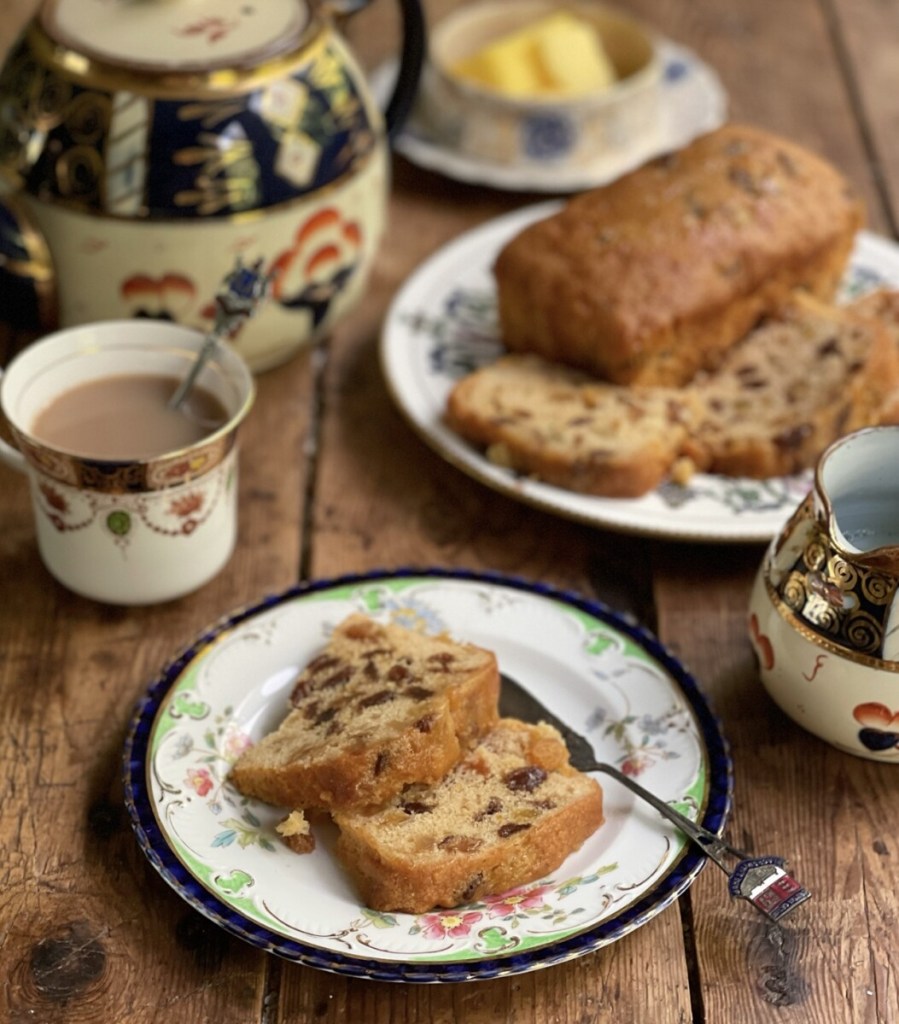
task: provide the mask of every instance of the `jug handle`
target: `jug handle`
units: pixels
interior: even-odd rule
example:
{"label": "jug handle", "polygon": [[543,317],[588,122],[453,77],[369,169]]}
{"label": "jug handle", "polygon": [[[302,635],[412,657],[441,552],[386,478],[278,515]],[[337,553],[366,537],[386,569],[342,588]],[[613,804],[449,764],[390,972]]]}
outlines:
{"label": "jug handle", "polygon": [[[411,110],[421,76],[427,47],[427,36],[421,0],[399,0],[401,20],[402,42],[398,71],[391,95],[386,104],[384,114],[387,137],[392,141],[399,133]],[[326,0],[325,7],[341,18],[346,18],[368,6],[371,0]]]}

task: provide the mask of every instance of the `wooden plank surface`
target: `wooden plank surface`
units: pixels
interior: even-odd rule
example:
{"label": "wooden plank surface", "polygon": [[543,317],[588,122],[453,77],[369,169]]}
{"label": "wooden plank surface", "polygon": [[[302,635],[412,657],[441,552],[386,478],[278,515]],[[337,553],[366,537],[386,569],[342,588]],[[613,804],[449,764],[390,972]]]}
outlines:
{"label": "wooden plank surface", "polygon": [[[746,633],[744,610],[762,547],[684,545],[617,535],[563,521],[490,492],[447,465],[413,434],[390,402],[376,358],[380,323],[392,297],[412,268],[462,230],[535,198],[453,183],[397,160],[388,234],[364,302],[323,348],[261,378],[259,398],[243,434],[240,545],[228,569],[198,594],[159,608],[121,612],[80,600],[53,583],[38,562],[25,487],[16,475],[0,466],[0,974],[0,1018],[15,1024],[94,1021],[282,1024],[318,1021],[564,1024],[732,1024],[736,1021],[887,1023],[899,1020],[895,957],[899,780],[891,768],[841,756],[803,733],[775,709],[758,684]],[[732,746],[736,771],[732,837],[751,851],[785,853],[816,899],[778,933],[746,907],[728,902],[721,873],[710,866],[684,898],[647,926],[601,952],[552,969],[486,983],[408,987],[351,980],[280,961],[228,936],[187,907],[160,879],[136,846],[122,807],[120,753],[132,705],[161,665],[219,615],[302,578],[410,564],[491,568],[598,595],[655,628],[710,693]],[[730,3],[630,0],[627,7],[716,66],[729,93],[732,115],[783,132],[824,153],[844,170],[866,198],[872,228],[888,232],[896,221],[899,101],[894,79],[899,30],[894,12],[874,0],[742,0]],[[381,0],[350,24],[349,36],[371,66],[393,48],[394,4]],[[33,0],[1,0],[0,50],[34,6]],[[451,0],[427,3],[432,20],[454,5]]]}

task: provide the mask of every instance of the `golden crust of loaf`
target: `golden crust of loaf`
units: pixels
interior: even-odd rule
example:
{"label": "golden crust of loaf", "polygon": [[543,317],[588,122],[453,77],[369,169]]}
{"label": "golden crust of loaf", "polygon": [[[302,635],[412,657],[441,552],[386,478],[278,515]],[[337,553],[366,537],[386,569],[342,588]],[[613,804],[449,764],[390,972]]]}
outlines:
{"label": "golden crust of loaf", "polygon": [[329,810],[383,803],[409,783],[438,780],[497,720],[499,678],[495,654],[473,645],[458,643],[446,636],[431,636],[391,623],[384,626],[361,614],[352,615],[337,626],[324,650],[299,675],[291,696],[291,708],[281,725],[240,757],[228,777],[240,792],[288,808]]}
{"label": "golden crust of loaf", "polygon": [[585,370],[617,384],[679,385],[718,365],[724,353],[766,315],[775,314],[787,305],[794,289],[801,288],[822,299],[831,299],[844,271],[864,211],[843,177],[824,160],[789,141],[745,125],[727,124],[677,152],[655,160],[609,184],[573,198],[561,211],[523,230],[500,251],[494,266],[502,340],[509,351],[535,353]]}
{"label": "golden crust of loaf", "polygon": [[454,429],[489,453],[500,445],[507,465],[562,487],[603,496],[636,495],[654,487],[681,460],[688,460],[692,468],[729,475],[761,478],[792,473],[811,466],[827,445],[849,431],[882,421],[882,407],[899,385],[899,330],[895,342],[883,325],[853,312],[797,296],[791,309],[753,331],[728,353],[722,366],[679,390],[606,385],[531,355],[509,355],[459,381],[448,399],[447,420]]}
{"label": "golden crust of loaf", "polygon": [[411,786],[383,807],[369,813],[339,812],[333,816],[340,830],[336,852],[367,906],[377,910],[422,913],[434,907],[451,907],[533,881],[554,870],[596,830],[603,821],[602,792],[595,780],[572,769],[562,737],[548,725],[528,725],[505,718],[443,779],[431,786]]}
{"label": "golden crust of loaf", "polygon": [[581,372],[528,355],[509,355],[463,378],[452,390],[447,403],[447,422],[457,433],[483,448],[491,461],[558,486],[582,492],[615,497],[636,496],[654,488],[665,477],[675,459],[686,451],[690,425],[700,413],[691,393],[661,388],[626,388],[595,381]]}

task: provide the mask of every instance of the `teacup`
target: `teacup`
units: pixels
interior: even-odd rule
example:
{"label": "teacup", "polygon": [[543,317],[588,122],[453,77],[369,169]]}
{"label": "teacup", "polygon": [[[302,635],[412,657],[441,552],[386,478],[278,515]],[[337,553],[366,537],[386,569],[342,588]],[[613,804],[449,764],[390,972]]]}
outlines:
{"label": "teacup", "polygon": [[[233,552],[237,534],[237,429],[251,407],[255,394],[254,378],[243,359],[226,344],[220,344],[196,382],[223,411],[221,424],[198,430],[199,439],[154,454],[102,456],[68,441],[50,440],[35,433],[35,422],[75,388],[128,377],[184,379],[205,339],[201,333],[178,325],[147,320],[94,322],[54,333],[26,348],[12,361],[0,380],[0,404],[17,448],[0,440],[0,460],[29,476],[38,547],[45,566],[61,583],[78,594],[112,604],[136,605],[167,601],[197,589],[221,571]],[[110,436],[122,431],[122,423],[108,423]]]}

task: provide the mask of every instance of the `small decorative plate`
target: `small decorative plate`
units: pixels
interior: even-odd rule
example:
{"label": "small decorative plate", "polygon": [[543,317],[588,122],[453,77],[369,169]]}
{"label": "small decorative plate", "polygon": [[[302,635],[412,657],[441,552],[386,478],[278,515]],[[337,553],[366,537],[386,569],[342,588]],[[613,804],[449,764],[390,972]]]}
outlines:
{"label": "small decorative plate", "polygon": [[124,761],[126,800],[138,839],[152,865],[189,904],[236,936],[288,959],[333,972],[387,981],[440,982],[485,979],[550,966],[600,948],[649,921],[686,890],[706,861],[703,854],[647,805],[604,776],[605,821],[598,831],[552,875],[469,905],[417,915],[377,912],[361,905],[332,854],[331,827],[316,827],[317,849],[297,856],[280,841],[274,827],[286,812],[239,795],[226,780],[229,769],[244,748],[275,727],[284,714],[294,675],[325,643],[332,628],[353,610],[454,636],[495,650],[501,667],[592,740],[595,751],[717,834],[723,829],[731,796],[731,765],[717,722],[691,676],[650,634],[595,602],[515,578],[433,569],[374,573],[303,585],[219,621],[168,666],[139,704],[129,732]]}
{"label": "small decorative plate", "polygon": [[[559,209],[558,199],[525,207],[494,219],[454,239],[425,262],[403,285],[388,311],[382,335],[381,358],[384,375],[395,402],[415,430],[447,461],[495,490],[533,506],[579,521],[620,531],[686,541],[741,542],[770,541],[809,490],[812,471],[792,477],[755,480],[696,474],[685,487],[667,483],[638,499],[601,498],[569,491],[522,476],[495,464],[445,425],[442,418],[449,393],[457,379],[501,355],[492,264],[500,248],[526,225]],[[845,301],[880,285],[899,286],[899,245],[864,231],[858,235],[840,298]]]}
{"label": "small decorative plate", "polygon": [[[690,50],[670,40],[657,40],[663,68],[659,130],[641,148],[633,147],[624,155],[597,164],[588,170],[578,168],[501,166],[476,159],[447,146],[414,111],[394,142],[394,148],[416,165],[463,182],[485,185],[503,190],[558,193],[573,192],[604,184],[654,156],[683,146],[697,136],[718,127],[725,119],[727,107],[726,93],[716,73]],[[387,82],[395,76],[397,66],[393,63],[376,69],[372,82],[376,95],[388,95]]]}

